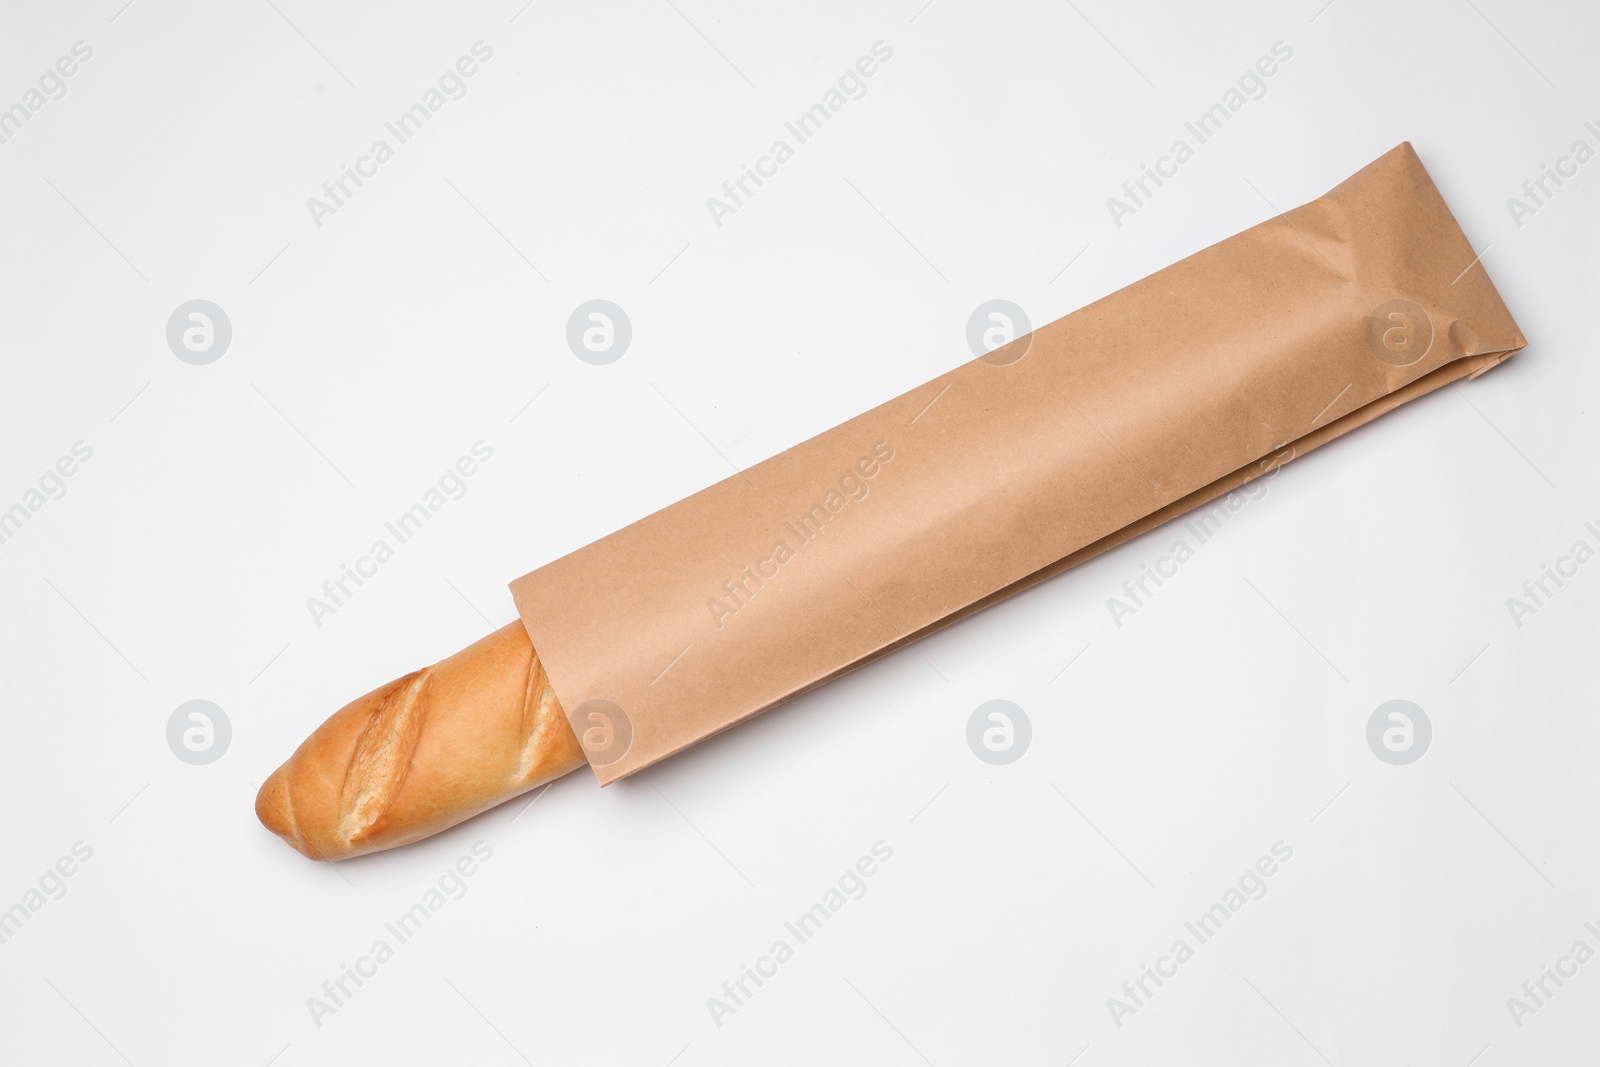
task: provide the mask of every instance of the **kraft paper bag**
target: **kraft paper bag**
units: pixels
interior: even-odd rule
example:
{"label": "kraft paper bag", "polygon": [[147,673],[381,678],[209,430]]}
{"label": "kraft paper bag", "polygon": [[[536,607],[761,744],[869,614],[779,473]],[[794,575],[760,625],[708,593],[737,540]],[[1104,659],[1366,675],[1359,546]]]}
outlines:
{"label": "kraft paper bag", "polygon": [[514,581],[511,587],[523,622],[601,784],[615,781],[1210,500],[1426,392],[1493,366],[1525,345],[1524,338],[1411,146],[1403,143],[1316,201],[1253,227]]}

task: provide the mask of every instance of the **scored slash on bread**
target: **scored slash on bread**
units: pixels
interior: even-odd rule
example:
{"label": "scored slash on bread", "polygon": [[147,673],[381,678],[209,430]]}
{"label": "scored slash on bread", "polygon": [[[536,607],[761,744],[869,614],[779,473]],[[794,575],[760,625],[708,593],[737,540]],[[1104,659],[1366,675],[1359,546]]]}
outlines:
{"label": "scored slash on bread", "polygon": [[514,622],[437,664],[405,676],[355,700],[328,718],[262,786],[255,805],[259,820],[304,855],[319,860],[341,859],[393,847],[433,834],[584,765],[586,760],[522,623]]}
{"label": "scored slash on bread", "polygon": [[359,739],[342,791],[340,830],[347,841],[356,841],[369,834],[401,787],[414,755],[422,727],[424,712],[419,697],[428,685],[431,669],[424,669],[399,680],[379,705]]}

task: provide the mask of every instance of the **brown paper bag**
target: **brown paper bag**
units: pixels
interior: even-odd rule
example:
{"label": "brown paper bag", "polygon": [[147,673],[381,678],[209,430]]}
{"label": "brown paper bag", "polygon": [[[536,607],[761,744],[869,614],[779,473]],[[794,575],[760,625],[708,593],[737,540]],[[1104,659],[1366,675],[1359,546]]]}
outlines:
{"label": "brown paper bag", "polygon": [[1419,395],[1488,369],[1525,345],[1523,337],[1410,145],[1404,143],[1312,203],[1245,231],[511,583],[521,617],[601,784],[617,780],[1191,509]]}

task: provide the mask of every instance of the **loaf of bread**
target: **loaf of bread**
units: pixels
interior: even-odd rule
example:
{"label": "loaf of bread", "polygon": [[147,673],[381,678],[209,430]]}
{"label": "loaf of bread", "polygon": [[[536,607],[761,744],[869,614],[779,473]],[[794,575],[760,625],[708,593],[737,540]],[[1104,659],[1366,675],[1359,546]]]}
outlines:
{"label": "loaf of bread", "polygon": [[587,763],[521,621],[503,628],[439,663],[391,682],[343,707],[317,729],[259,790],[255,809],[261,822],[308,858],[332,861],[405,844],[441,831]]}

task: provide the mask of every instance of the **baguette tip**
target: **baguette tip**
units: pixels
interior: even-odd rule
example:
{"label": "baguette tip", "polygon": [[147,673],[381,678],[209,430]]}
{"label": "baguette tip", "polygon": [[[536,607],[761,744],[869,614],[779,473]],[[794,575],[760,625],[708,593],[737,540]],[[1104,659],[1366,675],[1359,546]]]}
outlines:
{"label": "baguette tip", "polygon": [[277,769],[262,786],[257,795],[255,807],[256,816],[264,827],[281,838],[293,848],[312,859],[322,859],[308,850],[295,824],[287,781],[287,766]]}

